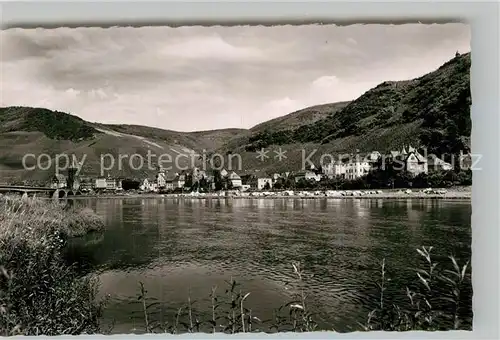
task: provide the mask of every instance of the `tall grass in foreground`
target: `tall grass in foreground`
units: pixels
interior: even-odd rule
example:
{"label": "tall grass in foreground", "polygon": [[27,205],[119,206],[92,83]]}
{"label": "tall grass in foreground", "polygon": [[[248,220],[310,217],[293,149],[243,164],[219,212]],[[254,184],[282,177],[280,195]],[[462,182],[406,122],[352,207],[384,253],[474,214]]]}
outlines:
{"label": "tall grass in foreground", "polygon": [[170,323],[152,320],[149,310],[159,302],[148,303],[147,292],[142,282],[139,283],[140,291],[138,298],[141,304],[141,312],[144,316],[144,333],[167,333],[176,334],[181,333],[206,332],[217,333],[221,332],[230,334],[252,332],[308,332],[315,331],[317,326],[313,319],[314,314],[309,311],[306,302],[305,284],[303,280],[304,275],[299,263],[293,263],[292,265],[296,278],[295,282],[291,283],[292,289],[297,292],[293,295],[293,300],[275,310],[273,317],[267,320],[262,320],[256,316],[252,310],[246,307],[245,302],[251,294],[240,289],[240,285],[232,278],[227,282],[222,294],[218,295],[218,287],[213,287],[209,297],[211,302],[210,317],[202,321],[194,308],[195,301],[188,296],[186,305],[179,308]]}
{"label": "tall grass in foreground", "polygon": [[424,260],[423,266],[416,269],[416,284],[412,284],[414,288],[406,287],[407,304],[403,306],[392,304],[387,304],[387,298],[384,294],[388,282],[385,269],[385,258],[382,263],[380,284],[377,284],[380,295],[379,305],[369,313],[367,323],[362,327],[366,330],[398,331],[419,330],[431,331],[468,329],[467,321],[461,317],[461,304],[465,278],[469,265],[468,261],[460,267],[453,255],[448,257],[451,265],[451,270],[435,262],[431,255],[432,247],[422,247],[416,251]]}
{"label": "tall grass in foreground", "polygon": [[[381,330],[386,331],[402,331],[421,330],[425,331],[471,329],[470,320],[462,318],[461,307],[463,284],[469,269],[468,262],[460,267],[454,257],[449,257],[450,270],[438,265],[431,256],[432,247],[422,247],[416,251],[424,260],[423,267],[415,269],[415,280],[406,289],[407,303],[400,305],[394,304],[386,293],[390,281],[387,277],[385,259],[382,261],[380,281],[376,283],[379,295],[377,306],[367,315],[367,319],[358,325],[361,331]],[[152,320],[150,309],[159,302],[148,304],[145,286],[141,282],[139,299],[144,317],[144,332],[149,333],[168,333],[175,334],[189,332],[220,332],[232,334],[243,332],[293,332],[334,331],[334,329],[320,329],[314,319],[315,315],[309,308],[307,300],[307,285],[304,279],[306,275],[298,263],[293,263],[292,266],[296,279],[292,284],[292,289],[295,293],[291,301],[276,309],[272,318],[267,320],[261,320],[258,316],[258,311],[253,311],[245,307],[245,302],[250,296],[250,292],[242,292],[237,283],[232,279],[226,282],[227,286],[222,295],[217,295],[218,287],[213,287],[210,296],[211,304],[210,317],[202,321],[193,308],[193,302],[189,296],[185,305],[179,308],[170,323]]]}
{"label": "tall grass in foreground", "polygon": [[103,223],[90,210],[67,207],[58,202],[31,199],[25,200],[7,197],[0,199],[0,329],[1,335],[50,335],[92,333],[99,332],[99,321],[102,305],[96,302],[97,280],[87,277],[81,277],[76,270],[65,262],[61,252],[67,238],[82,235],[90,231],[102,229]]}

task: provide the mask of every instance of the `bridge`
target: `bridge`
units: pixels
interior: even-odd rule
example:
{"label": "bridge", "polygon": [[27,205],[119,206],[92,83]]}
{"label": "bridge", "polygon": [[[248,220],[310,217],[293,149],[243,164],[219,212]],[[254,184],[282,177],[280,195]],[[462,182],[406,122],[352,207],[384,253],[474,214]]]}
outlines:
{"label": "bridge", "polygon": [[39,187],[35,186],[6,185],[0,185],[0,192],[11,193],[17,193],[31,195],[39,193],[43,193],[55,199],[68,198],[66,197],[81,195],[80,191],[74,191],[70,189],[62,188]]}

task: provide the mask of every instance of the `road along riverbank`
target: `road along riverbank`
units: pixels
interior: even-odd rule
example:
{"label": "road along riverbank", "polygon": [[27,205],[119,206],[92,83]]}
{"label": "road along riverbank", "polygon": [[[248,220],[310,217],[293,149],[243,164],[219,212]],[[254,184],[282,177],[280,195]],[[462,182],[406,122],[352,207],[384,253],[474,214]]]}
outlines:
{"label": "road along riverbank", "polygon": [[131,193],[127,192],[117,194],[113,193],[105,194],[80,196],[80,198],[176,198],[199,199],[221,199],[225,198],[238,199],[258,198],[271,199],[280,199],[284,198],[299,199],[322,199],[326,198],[333,199],[429,199],[455,199],[470,200],[472,197],[472,187],[458,187],[449,189],[426,189],[417,191],[409,189],[393,190],[337,190],[315,191],[273,191],[263,192],[257,191],[253,192],[223,191],[215,193],[201,193],[197,192],[185,193],[173,193],[167,194],[140,192]]}

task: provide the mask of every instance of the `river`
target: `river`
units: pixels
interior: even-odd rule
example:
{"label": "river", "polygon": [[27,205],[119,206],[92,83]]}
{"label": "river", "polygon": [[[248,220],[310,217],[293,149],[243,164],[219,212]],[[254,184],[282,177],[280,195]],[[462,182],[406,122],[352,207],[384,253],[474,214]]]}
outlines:
{"label": "river", "polygon": [[[90,199],[80,202],[90,207],[105,220],[106,230],[102,235],[92,235],[72,243],[70,253],[81,265],[99,276],[101,296],[110,296],[103,317],[103,324],[113,324],[113,333],[127,333],[144,329],[144,322],[139,295],[139,281],[144,283],[148,303],[155,303],[149,310],[152,318],[172,323],[178,309],[186,304],[190,296],[194,310],[201,318],[211,313],[209,296],[214,285],[223,295],[228,279],[234,278],[240,285],[241,292],[251,292],[245,303],[259,319],[271,318],[274,309],[290,301],[295,277],[291,263],[298,260],[303,267],[309,309],[314,310],[320,328],[345,332],[359,329],[358,322],[364,323],[368,312],[377,304],[379,296],[372,282],[380,279],[380,262],[385,258],[388,282],[388,293],[397,301],[405,298],[405,286],[416,280],[415,272],[410,268],[418,265],[420,258],[416,250],[420,246],[432,246],[438,262],[449,261],[445,256],[453,254],[461,264],[471,258],[471,202],[458,200],[318,199],[221,199],[206,200],[165,198],[148,199]],[[467,290],[465,313],[471,317],[471,284],[469,275],[466,280]]]}

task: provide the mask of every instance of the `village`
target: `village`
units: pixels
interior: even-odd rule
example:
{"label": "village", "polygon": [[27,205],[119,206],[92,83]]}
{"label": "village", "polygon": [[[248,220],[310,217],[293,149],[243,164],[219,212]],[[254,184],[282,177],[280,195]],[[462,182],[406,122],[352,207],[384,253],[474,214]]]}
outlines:
{"label": "village", "polygon": [[[433,155],[425,157],[411,146],[403,146],[400,151],[392,151],[386,154],[375,151],[366,154],[362,157],[349,157],[329,163],[317,168],[312,164],[304,171],[265,174],[261,174],[259,170],[238,172],[224,169],[207,171],[195,168],[170,175],[168,171],[160,168],[154,177],[133,180],[108,176],[94,178],[74,175],[74,170],[69,169],[69,176],[56,173],[51,182],[51,187],[57,189],[68,188],[83,195],[94,194],[98,195],[135,193],[140,194],[164,194],[198,196],[214,195],[219,196],[274,196],[278,191],[281,196],[322,196],[357,195],[381,193],[381,190],[369,190],[361,191],[356,189],[393,189],[397,187],[411,193],[412,182],[396,185],[393,179],[387,180],[387,185],[355,186],[361,179],[376,171],[386,172],[393,170],[408,174],[412,178],[452,172],[454,166]],[[471,156],[462,154],[460,161],[463,170],[471,169]],[[426,193],[439,193],[432,190],[425,185]],[[340,189],[351,189],[346,192]]]}

